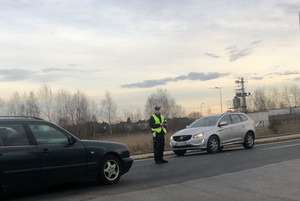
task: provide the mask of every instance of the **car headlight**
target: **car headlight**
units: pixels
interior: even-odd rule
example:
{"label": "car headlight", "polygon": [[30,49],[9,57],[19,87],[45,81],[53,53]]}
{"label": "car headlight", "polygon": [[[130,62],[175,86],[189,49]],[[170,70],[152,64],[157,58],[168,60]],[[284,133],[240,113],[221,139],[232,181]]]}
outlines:
{"label": "car headlight", "polygon": [[170,140],[173,140],[173,136],[172,137],[171,135]]}
{"label": "car headlight", "polygon": [[203,133],[199,133],[197,134],[196,134],[192,137],[195,139],[203,137]]}

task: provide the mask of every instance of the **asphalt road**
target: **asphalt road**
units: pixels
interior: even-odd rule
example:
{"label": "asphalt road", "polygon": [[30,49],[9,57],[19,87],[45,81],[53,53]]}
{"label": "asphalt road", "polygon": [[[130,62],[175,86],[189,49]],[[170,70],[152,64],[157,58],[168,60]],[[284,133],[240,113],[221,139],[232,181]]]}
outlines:
{"label": "asphalt road", "polygon": [[246,150],[241,147],[226,149],[219,153],[215,154],[208,154],[204,152],[193,153],[182,157],[168,156],[169,163],[158,165],[154,164],[153,159],[135,161],[129,173],[125,174],[117,185],[107,186],[98,186],[94,183],[65,184],[45,189],[36,190],[9,196],[3,199],[8,200],[34,201],[37,200],[62,201],[85,200],[102,201],[126,200],[130,201],[141,200],[145,201],[156,200],[221,200],[300,200],[300,175],[299,171],[300,163],[300,140],[294,140],[281,142],[257,145],[251,150]]}

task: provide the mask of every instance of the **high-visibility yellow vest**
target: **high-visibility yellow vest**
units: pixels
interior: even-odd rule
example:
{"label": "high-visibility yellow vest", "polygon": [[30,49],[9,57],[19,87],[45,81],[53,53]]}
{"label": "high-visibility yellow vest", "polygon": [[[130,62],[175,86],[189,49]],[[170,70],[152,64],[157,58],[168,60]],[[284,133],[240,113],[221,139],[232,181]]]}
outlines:
{"label": "high-visibility yellow vest", "polygon": [[[160,119],[154,114],[152,115],[155,121],[155,124],[159,124],[163,122],[164,122],[164,117],[165,116],[161,115],[161,121],[160,123]],[[161,127],[157,128],[152,128],[152,131],[156,131],[157,133],[161,133],[162,129],[164,132],[164,133],[168,133],[167,132],[165,127]]]}

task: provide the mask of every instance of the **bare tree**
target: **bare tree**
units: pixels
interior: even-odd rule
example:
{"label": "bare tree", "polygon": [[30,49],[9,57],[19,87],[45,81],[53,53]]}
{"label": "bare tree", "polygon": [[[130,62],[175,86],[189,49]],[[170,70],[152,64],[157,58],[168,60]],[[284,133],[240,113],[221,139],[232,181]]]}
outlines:
{"label": "bare tree", "polygon": [[94,140],[96,137],[96,124],[98,120],[99,116],[99,112],[98,112],[99,110],[97,106],[97,105],[94,100],[90,100],[90,113],[92,125],[93,135]]}
{"label": "bare tree", "polygon": [[25,114],[28,116],[39,117],[40,115],[40,109],[38,105],[38,100],[33,91],[31,91],[27,97],[25,93],[24,95],[25,103]]}
{"label": "bare tree", "polygon": [[257,111],[266,111],[267,109],[266,105],[267,101],[267,98],[265,93],[265,89],[263,88],[259,88],[254,91],[253,100],[255,107]]}
{"label": "bare tree", "polygon": [[7,111],[6,110],[6,102],[2,99],[0,99],[0,114],[2,115],[6,115]]}
{"label": "bare tree", "polygon": [[7,114],[10,115],[16,116],[16,115],[20,116],[24,116],[25,114],[25,107],[23,99],[20,96],[18,92],[15,92],[11,97],[8,102],[7,105]]}
{"label": "bare tree", "polygon": [[290,91],[287,85],[285,85],[283,89],[282,94],[284,102],[284,104],[288,107],[292,107],[291,102],[292,102],[291,100]]}
{"label": "bare tree", "polygon": [[89,102],[87,96],[82,92],[78,90],[77,90],[75,94],[72,97],[72,105],[74,108],[74,113],[75,121],[77,129],[77,134],[82,136],[86,136],[88,132],[84,132],[85,127],[87,122],[88,122],[91,120],[89,110]]}
{"label": "bare tree", "polygon": [[41,107],[40,107],[42,115],[46,117],[49,121],[52,121],[53,103],[53,97],[52,90],[50,86],[44,83],[43,85],[38,92],[39,99],[40,101]]}
{"label": "bare tree", "polygon": [[291,86],[290,86],[289,90],[293,98],[294,105],[295,107],[300,105],[300,89],[297,85],[293,85]]}
{"label": "bare tree", "polygon": [[269,94],[269,98],[268,96],[266,104],[267,109],[274,109],[279,107],[280,103],[279,104],[280,98],[279,100],[280,94],[278,88],[274,87],[273,87],[268,94]]}
{"label": "bare tree", "polygon": [[178,117],[176,118],[181,117],[182,117],[186,115],[186,113],[184,109],[179,105],[177,105],[174,101],[174,104],[170,111],[169,115],[171,118]]}
{"label": "bare tree", "polygon": [[130,106],[130,107],[124,110],[124,115],[125,119],[128,119],[129,118],[132,123],[139,121],[141,118],[141,109],[139,108],[133,107],[135,106]]}
{"label": "bare tree", "polygon": [[75,94],[74,94],[72,98],[72,102],[74,106],[75,120],[76,124],[79,125],[84,124],[90,120],[89,109],[89,102],[87,96],[82,92],[78,90],[77,90]]}
{"label": "bare tree", "polygon": [[166,118],[179,117],[183,115],[183,110],[180,106],[176,104],[175,99],[170,96],[166,89],[165,90],[158,88],[155,93],[153,93],[148,97],[145,108],[145,114],[146,116],[150,116],[153,114],[154,106],[156,105],[160,105],[161,107],[161,112],[163,113]]}
{"label": "bare tree", "polygon": [[57,123],[64,126],[66,125],[73,124],[75,123],[74,112],[74,108],[72,104],[72,96],[68,91],[64,90],[59,90],[55,96],[55,113],[54,118]]}
{"label": "bare tree", "polygon": [[198,119],[203,116],[200,112],[192,112],[190,113],[186,116],[190,119]]}
{"label": "bare tree", "polygon": [[111,126],[112,122],[116,117],[116,111],[117,107],[115,102],[113,101],[110,93],[108,92],[110,91],[106,91],[105,98],[101,103],[101,114],[108,122],[110,128],[110,132],[112,135],[112,128]]}

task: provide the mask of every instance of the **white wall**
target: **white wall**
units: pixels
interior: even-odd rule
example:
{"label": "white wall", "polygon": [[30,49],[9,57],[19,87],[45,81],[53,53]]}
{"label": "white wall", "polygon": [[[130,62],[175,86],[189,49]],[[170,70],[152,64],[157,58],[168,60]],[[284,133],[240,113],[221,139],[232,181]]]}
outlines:
{"label": "white wall", "polygon": [[260,126],[262,123],[264,128],[265,127],[269,126],[269,116],[268,112],[257,112],[253,113],[247,113],[248,116],[256,122],[256,123],[261,122]]}

